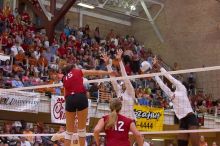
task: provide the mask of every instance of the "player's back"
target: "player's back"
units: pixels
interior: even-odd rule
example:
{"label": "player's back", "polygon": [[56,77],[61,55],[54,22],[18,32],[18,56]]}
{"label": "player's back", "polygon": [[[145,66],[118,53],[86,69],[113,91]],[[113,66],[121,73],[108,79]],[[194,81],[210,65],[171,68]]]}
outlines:
{"label": "player's back", "polygon": [[[133,120],[122,115],[118,114],[118,119],[116,124],[115,127],[111,129],[105,130],[106,136],[106,146],[130,146],[129,137],[128,132],[129,134],[130,129],[130,125],[133,121]],[[103,117],[105,122],[108,118],[108,115]]]}

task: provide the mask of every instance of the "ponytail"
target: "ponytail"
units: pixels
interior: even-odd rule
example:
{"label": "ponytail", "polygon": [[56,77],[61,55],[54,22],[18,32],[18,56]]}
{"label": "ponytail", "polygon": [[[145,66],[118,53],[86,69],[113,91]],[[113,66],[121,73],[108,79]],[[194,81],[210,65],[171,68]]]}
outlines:
{"label": "ponytail", "polygon": [[115,125],[118,119],[118,116],[116,110],[113,110],[110,115],[109,115],[107,120],[105,124],[105,130],[107,130],[113,128],[114,128]]}
{"label": "ponytail", "polygon": [[122,105],[121,100],[118,98],[113,98],[112,100],[111,98],[110,104],[110,108],[111,112],[108,117],[108,118],[105,123],[105,130],[107,130],[113,128],[114,128],[115,125],[118,119],[118,114],[121,109]]}

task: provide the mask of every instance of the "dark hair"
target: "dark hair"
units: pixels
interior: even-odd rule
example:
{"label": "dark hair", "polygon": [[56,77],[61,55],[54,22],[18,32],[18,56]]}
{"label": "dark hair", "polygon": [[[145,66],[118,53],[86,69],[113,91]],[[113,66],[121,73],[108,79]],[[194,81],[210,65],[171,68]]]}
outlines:
{"label": "dark hair", "polygon": [[64,76],[68,74],[74,67],[75,69],[75,64],[69,64],[71,65],[66,65],[66,66],[62,68],[62,72],[64,75]]}

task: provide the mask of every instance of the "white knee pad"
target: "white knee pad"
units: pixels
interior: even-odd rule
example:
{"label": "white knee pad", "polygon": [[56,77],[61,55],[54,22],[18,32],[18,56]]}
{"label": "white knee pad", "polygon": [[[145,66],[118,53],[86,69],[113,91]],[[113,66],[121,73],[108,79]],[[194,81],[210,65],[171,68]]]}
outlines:
{"label": "white knee pad", "polygon": [[66,131],[65,134],[65,139],[70,140],[74,139],[73,138],[73,132],[70,132]]}
{"label": "white knee pad", "polygon": [[79,137],[86,137],[86,128],[82,129],[78,129],[77,132]]}

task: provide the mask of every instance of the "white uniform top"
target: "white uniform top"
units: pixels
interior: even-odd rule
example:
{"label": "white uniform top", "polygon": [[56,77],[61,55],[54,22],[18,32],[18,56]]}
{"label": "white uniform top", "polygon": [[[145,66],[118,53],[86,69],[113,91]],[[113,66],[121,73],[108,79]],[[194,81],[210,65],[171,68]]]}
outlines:
{"label": "white uniform top", "polygon": [[[129,79],[125,79],[127,80],[123,80],[125,84],[127,90],[123,91],[121,86],[118,84],[116,80],[112,80],[111,82],[114,89],[117,95],[117,97],[121,97],[123,101],[122,102],[122,108],[120,112],[123,115],[132,119],[136,119],[133,109],[134,102],[135,98],[135,91]],[[127,76],[127,74],[124,65],[122,61],[119,62],[119,63],[122,76]],[[107,66],[108,71],[112,71],[112,66],[110,65]]]}
{"label": "white uniform top", "polygon": [[[182,119],[183,118],[189,113],[193,112],[193,110],[190,103],[189,99],[187,95],[187,91],[185,87],[181,82],[177,80],[169,74],[166,74],[164,75],[176,88],[175,92],[172,92],[164,83],[158,76],[155,77],[156,81],[159,85],[160,87],[171,100],[173,103],[173,108],[176,115],[178,119]],[[168,72],[163,68],[162,68],[159,70],[163,73]]]}

